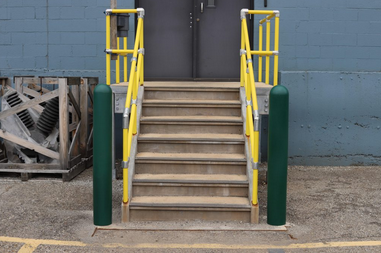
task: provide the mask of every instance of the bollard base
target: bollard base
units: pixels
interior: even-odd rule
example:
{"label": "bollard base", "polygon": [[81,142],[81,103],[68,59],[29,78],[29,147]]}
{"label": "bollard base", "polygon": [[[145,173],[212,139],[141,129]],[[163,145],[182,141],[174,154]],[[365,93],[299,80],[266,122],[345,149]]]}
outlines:
{"label": "bollard base", "polygon": [[121,208],[122,214],[121,221],[122,223],[126,223],[129,222],[129,203],[123,203],[122,201]]}
{"label": "bollard base", "polygon": [[251,208],[251,223],[254,224],[258,224],[259,222],[259,204],[255,204],[257,205],[252,205]]}

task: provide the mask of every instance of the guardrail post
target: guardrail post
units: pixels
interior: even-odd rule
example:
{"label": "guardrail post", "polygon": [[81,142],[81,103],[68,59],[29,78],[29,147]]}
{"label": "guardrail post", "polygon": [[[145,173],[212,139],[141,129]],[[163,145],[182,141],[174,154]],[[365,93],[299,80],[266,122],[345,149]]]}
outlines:
{"label": "guardrail post", "polygon": [[104,226],[112,224],[112,91],[109,85],[102,84],[98,84],[94,90],[93,129],[93,205],[94,225]]}
{"label": "guardrail post", "polygon": [[287,88],[281,85],[279,85],[272,88],[270,92],[269,119],[268,156],[268,173],[267,177],[268,185],[267,216],[267,223],[270,225],[284,225],[286,222],[286,207],[287,185],[288,148],[288,131],[289,99],[289,94]]}

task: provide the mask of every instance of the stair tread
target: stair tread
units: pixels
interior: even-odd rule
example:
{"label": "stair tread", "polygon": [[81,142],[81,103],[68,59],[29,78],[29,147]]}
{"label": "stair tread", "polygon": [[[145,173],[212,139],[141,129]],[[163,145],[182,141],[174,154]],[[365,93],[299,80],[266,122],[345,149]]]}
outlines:
{"label": "stair tread", "polygon": [[178,105],[176,104],[185,105],[183,104],[190,105],[196,104],[215,105],[241,105],[240,100],[211,100],[203,99],[205,100],[187,99],[144,99],[142,104],[171,104]]}
{"label": "stair tread", "polygon": [[245,197],[220,197],[198,196],[140,196],[138,197],[134,197],[131,199],[130,206],[138,206],[161,207],[215,207],[244,208],[250,208],[249,198]]}
{"label": "stair tread", "polygon": [[197,182],[204,183],[222,183],[243,184],[248,184],[248,179],[246,175],[224,174],[135,174],[133,182],[170,182],[193,183]]}
{"label": "stair tread", "polygon": [[190,81],[192,82],[182,81],[178,82],[178,81],[161,82],[153,81],[146,81],[143,85],[147,88],[205,88],[203,89],[212,88],[228,88],[239,89],[240,87],[240,83],[238,82],[210,82]]}
{"label": "stair tread", "polygon": [[138,138],[140,140],[194,140],[213,141],[244,141],[244,136],[241,134],[158,134],[154,133],[156,134],[140,134]]}
{"label": "stair tread", "polygon": [[197,161],[195,160],[201,161],[209,160],[212,161],[246,161],[246,158],[244,154],[236,154],[202,153],[163,153],[145,152],[141,152],[136,155],[136,160],[145,160],[143,159],[152,160],[188,160]]}
{"label": "stair tread", "polygon": [[149,121],[153,121],[174,122],[185,122],[183,121],[191,122],[195,122],[193,121],[200,122],[238,122],[242,123],[242,117],[240,116],[142,116],[141,119],[142,122]]}

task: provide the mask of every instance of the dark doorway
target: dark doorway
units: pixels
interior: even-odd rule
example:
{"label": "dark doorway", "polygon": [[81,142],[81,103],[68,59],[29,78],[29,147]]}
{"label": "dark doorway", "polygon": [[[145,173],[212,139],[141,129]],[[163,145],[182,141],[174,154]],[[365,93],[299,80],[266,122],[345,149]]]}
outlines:
{"label": "dark doorway", "polygon": [[[143,7],[146,12],[144,21],[145,27],[145,74],[146,80],[225,80],[237,81],[239,76],[240,22],[240,10],[244,8],[253,9],[253,1],[246,0],[136,0],[136,7]],[[249,22],[250,37],[252,42],[252,22]]]}

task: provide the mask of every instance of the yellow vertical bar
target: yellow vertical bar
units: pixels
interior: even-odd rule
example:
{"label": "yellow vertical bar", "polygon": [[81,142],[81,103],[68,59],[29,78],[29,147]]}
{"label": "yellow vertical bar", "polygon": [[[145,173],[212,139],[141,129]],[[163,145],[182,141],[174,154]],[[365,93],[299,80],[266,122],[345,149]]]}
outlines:
{"label": "yellow vertical bar", "polygon": [[[271,25],[270,20],[267,20],[266,23],[266,51],[270,51],[270,37]],[[270,66],[270,56],[266,56],[266,65],[265,82],[267,84],[269,84],[269,80]]]}
{"label": "yellow vertical bar", "polygon": [[[261,82],[262,82],[262,64],[263,62],[262,57],[263,56],[259,55],[258,60],[258,81]],[[262,51],[263,41],[263,28],[262,24],[259,24],[259,51]]]}
{"label": "yellow vertical bar", "polygon": [[[245,64],[242,60],[244,56],[243,54],[239,57],[241,57],[241,61],[240,74],[240,86],[243,87],[244,87],[245,77],[245,72],[246,72],[245,68]],[[244,36],[243,27],[241,23],[241,50],[245,48],[244,43]]]}
{"label": "yellow vertical bar", "polygon": [[[128,168],[123,168],[123,203],[128,203]],[[123,129],[123,161],[128,161],[128,129]]]}
{"label": "yellow vertical bar", "polygon": [[[110,69],[111,61],[111,54],[106,53],[106,84],[109,85],[111,84],[111,67]],[[106,13],[106,49],[110,49],[110,15],[107,15]]]}
{"label": "yellow vertical bar", "polygon": [[[127,79],[127,56],[129,55],[125,54],[123,58],[124,62],[123,67],[124,65],[124,82],[125,82],[129,81]],[[123,47],[125,50],[129,49],[127,47],[127,37],[124,37],[123,39],[123,43],[124,45]]]}
{"label": "yellow vertical bar", "polygon": [[[255,205],[258,203],[258,169],[253,169],[253,189],[252,204]],[[254,131],[254,142],[253,146],[254,148],[253,152],[254,154],[253,159],[254,163],[258,163],[259,153],[259,131]]]}
{"label": "yellow vertical bar", "polygon": [[[141,63],[140,80],[140,85],[143,85],[144,83],[144,54],[142,54],[141,57]],[[140,47],[144,49],[144,19],[142,19],[141,36],[140,38],[141,42]]]}
{"label": "yellow vertical bar", "polygon": [[123,168],[123,203],[128,203],[128,168]]}
{"label": "yellow vertical bar", "polygon": [[[278,14],[275,18],[275,32],[274,51],[277,51],[279,54],[279,16]],[[274,85],[275,87],[278,83],[278,54],[274,55]]]}
{"label": "yellow vertical bar", "polygon": [[[116,79],[115,79],[117,84],[121,83],[120,82],[120,56],[118,53],[116,61]],[[120,39],[121,38],[117,37],[117,48],[119,51],[120,47]]]}

